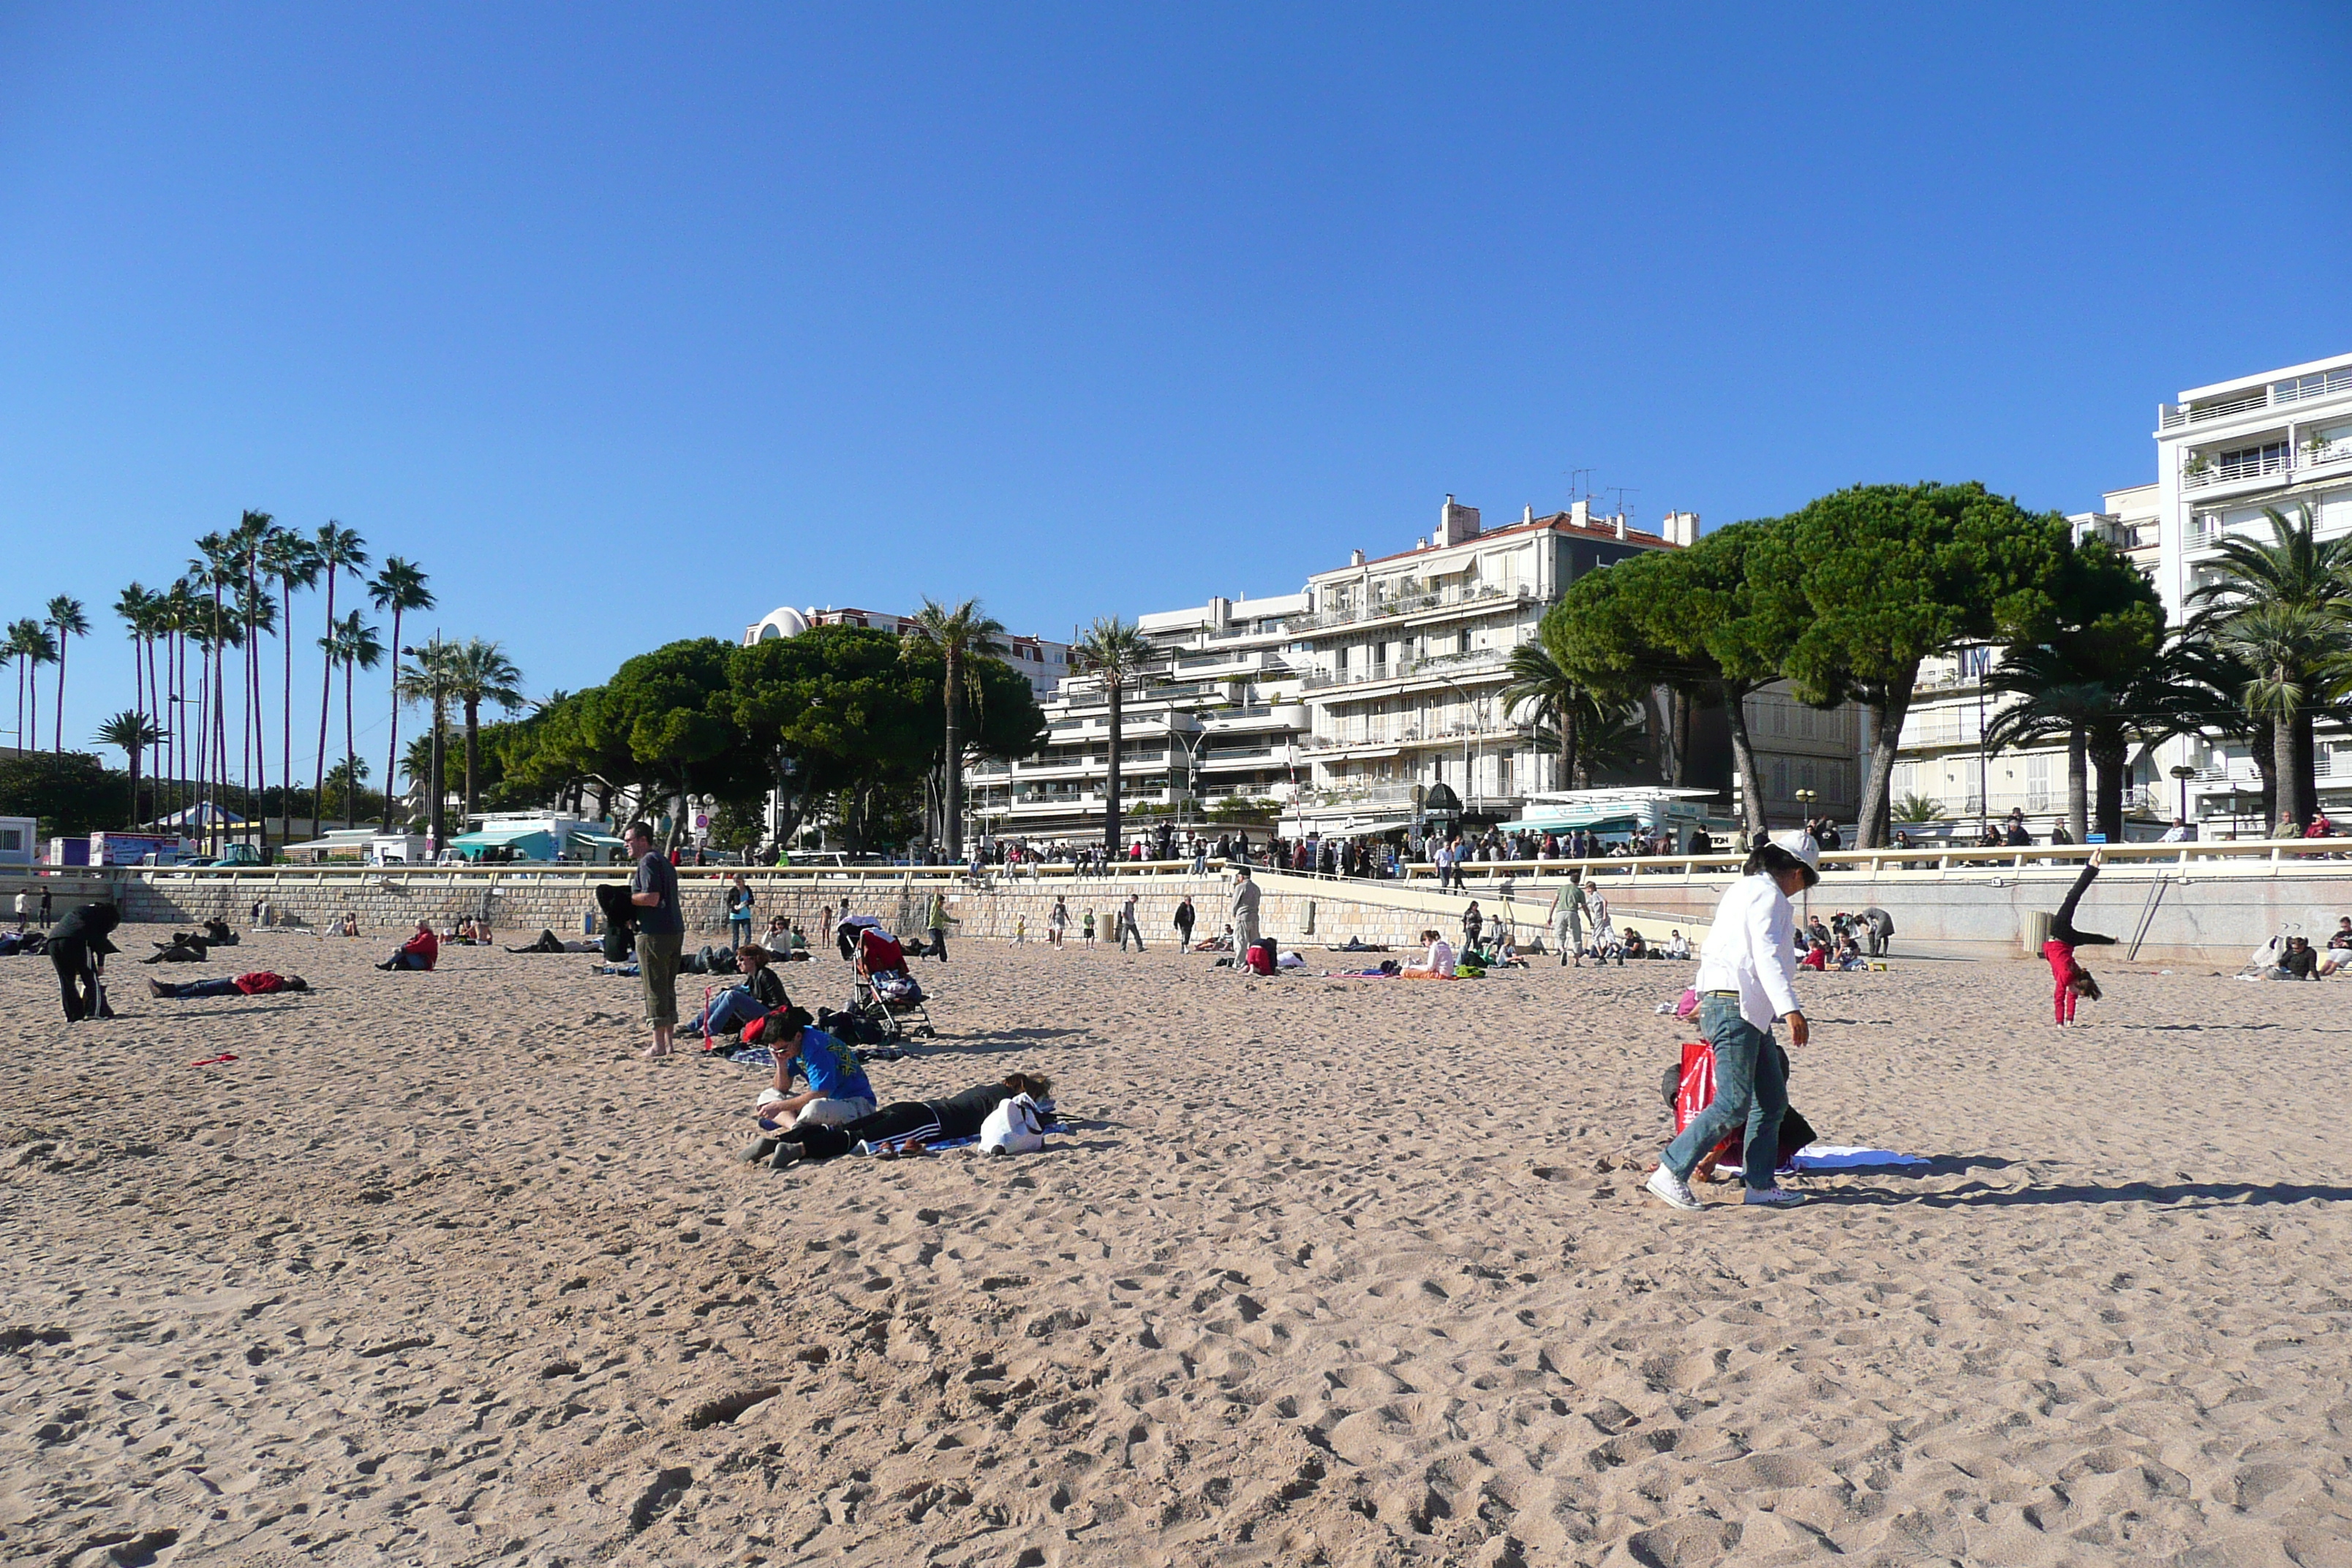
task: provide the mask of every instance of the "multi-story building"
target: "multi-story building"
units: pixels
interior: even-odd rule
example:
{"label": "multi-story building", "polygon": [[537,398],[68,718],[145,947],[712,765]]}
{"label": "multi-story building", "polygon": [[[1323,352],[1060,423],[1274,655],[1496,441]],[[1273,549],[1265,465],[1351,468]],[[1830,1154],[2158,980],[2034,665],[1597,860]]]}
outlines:
{"label": "multi-story building", "polygon": [[[1202,606],[1142,615],[1137,627],[1159,657],[1124,689],[1121,706],[1121,806],[1127,823],[1139,834],[1165,822],[1195,826],[1266,802],[1276,814],[1292,799],[1297,748],[1307,721],[1290,659],[1288,622],[1307,607],[1304,595],[1213,600]],[[1108,774],[1108,693],[1098,676],[1070,674],[1044,702],[1051,738],[1036,755],[1009,763],[983,762],[968,774],[970,806],[981,829],[996,836],[1032,838],[1079,838],[1100,829]]]}
{"label": "multi-story building", "polygon": [[[814,625],[843,625],[887,631],[902,637],[912,634],[916,624],[912,617],[855,608],[793,609],[788,606],[777,608],[761,621],[744,629],[743,645],[791,637]],[[1039,637],[1008,634],[998,640],[996,654],[1029,680],[1034,693],[1043,700],[1070,671],[1070,645]]]}
{"label": "multi-story building", "polygon": [[[1823,709],[1801,702],[1785,683],[1777,682],[1745,698],[1743,710],[1762,796],[1763,816],[1769,827],[1791,826],[1820,815],[1840,823],[1852,823],[1858,814],[1864,740],[1864,710],[1853,702]],[[1734,816],[1745,819],[1736,773],[1732,777]]]}
{"label": "multi-story building", "polygon": [[1348,565],[1309,577],[1307,611],[1293,621],[1311,731],[1305,744],[1313,774],[1297,816],[1308,830],[1353,831],[1404,825],[1414,816],[1413,790],[1445,784],[1472,816],[1512,817],[1534,793],[1560,788],[1555,754],[1538,746],[1532,722],[1502,710],[1511,649],[1534,640],[1543,614],[1577,576],[1643,552],[1695,543],[1699,521],[1694,513],[1672,513],[1662,534],[1634,530],[1622,514],[1596,518],[1583,500],[1563,512],[1486,531],[1477,510],[1447,498],[1441,508],[1438,529],[1406,551],[1371,560],[1357,551]]}

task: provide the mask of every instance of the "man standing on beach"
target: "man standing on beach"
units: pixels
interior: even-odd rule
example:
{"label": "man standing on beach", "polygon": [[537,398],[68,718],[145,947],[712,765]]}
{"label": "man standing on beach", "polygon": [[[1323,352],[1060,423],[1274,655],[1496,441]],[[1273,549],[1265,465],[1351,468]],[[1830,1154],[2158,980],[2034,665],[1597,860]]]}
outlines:
{"label": "man standing on beach", "polygon": [[650,825],[641,820],[630,823],[625,834],[628,849],[636,861],[630,902],[639,910],[635,949],[652,1043],[643,1054],[649,1058],[670,1055],[677,1021],[676,980],[685,932],[676,870],[668,859],[654,849]]}
{"label": "man standing on beach", "polygon": [[1573,964],[1580,969],[1583,938],[1584,892],[1581,880],[1581,867],[1570,868],[1568,885],[1556,898],[1552,921],[1554,942],[1559,948],[1562,965]]}
{"label": "man standing on beach", "polygon": [[1259,909],[1260,892],[1246,864],[1235,866],[1235,883],[1231,910],[1234,942],[1233,960],[1236,974],[1248,974],[1247,955],[1250,949],[1259,939]]}

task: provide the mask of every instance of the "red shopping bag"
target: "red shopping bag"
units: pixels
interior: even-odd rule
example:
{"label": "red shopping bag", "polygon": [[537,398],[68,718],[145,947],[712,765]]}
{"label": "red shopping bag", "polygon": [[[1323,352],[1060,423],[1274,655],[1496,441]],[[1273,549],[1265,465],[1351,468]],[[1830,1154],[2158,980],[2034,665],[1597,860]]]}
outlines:
{"label": "red shopping bag", "polygon": [[1681,1068],[1674,1105],[1674,1124],[1676,1134],[1684,1131],[1699,1112],[1711,1103],[1715,1094],[1715,1060],[1710,1042],[1699,1041],[1681,1044]]}

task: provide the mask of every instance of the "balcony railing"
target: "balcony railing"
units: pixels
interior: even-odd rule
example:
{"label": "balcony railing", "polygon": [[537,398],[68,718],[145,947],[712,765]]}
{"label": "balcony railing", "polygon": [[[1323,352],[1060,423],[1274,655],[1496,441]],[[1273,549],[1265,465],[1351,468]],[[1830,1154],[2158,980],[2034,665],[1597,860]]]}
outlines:
{"label": "balcony railing", "polygon": [[1471,588],[1455,587],[1376,598],[1311,615],[1291,617],[1286,624],[1288,631],[1298,633],[1461,605],[1482,605],[1491,603],[1533,599],[1535,591],[1526,586],[1481,585]]}
{"label": "balcony railing", "polygon": [[1508,653],[1501,649],[1480,649],[1465,654],[1452,654],[1373,665],[1362,670],[1318,672],[1307,676],[1302,689],[1314,690],[1423,676],[1436,678],[1458,672],[1482,672],[1507,660]]}
{"label": "balcony railing", "polygon": [[2280,382],[2196,407],[2165,405],[2159,410],[2160,429],[2170,430],[2231,417],[2263,408],[2352,393],[2352,365]]}
{"label": "balcony railing", "polygon": [[2205,458],[2182,469],[2182,489],[2190,490],[2276,474],[2291,474],[2296,467],[2295,454],[2289,449],[2265,451],[2228,460]]}

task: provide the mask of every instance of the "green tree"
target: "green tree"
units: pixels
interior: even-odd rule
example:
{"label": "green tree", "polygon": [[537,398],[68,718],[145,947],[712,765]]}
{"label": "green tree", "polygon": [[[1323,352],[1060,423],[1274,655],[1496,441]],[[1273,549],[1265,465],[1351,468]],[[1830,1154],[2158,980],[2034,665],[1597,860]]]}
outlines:
{"label": "green tree", "polygon": [[[324,563],[312,542],[289,530],[273,527],[264,539],[257,557],[262,575],[278,589],[284,680],[281,694],[281,783],[280,842],[290,842],[293,786],[291,752],[294,645],[291,598],[296,590],[315,587]],[[314,786],[312,810],[314,833],[322,810]]]}
{"label": "green tree", "polygon": [[1147,667],[1157,656],[1141,636],[1136,624],[1109,616],[1097,618],[1080,637],[1074,650],[1078,668],[1096,676],[1103,686],[1108,701],[1108,760],[1106,784],[1105,829],[1106,856],[1116,858],[1121,854],[1120,833],[1121,769],[1123,698],[1128,685],[1141,679]]}
{"label": "green tree", "polygon": [[1946,815],[1944,806],[1937,799],[1914,793],[1905,796],[1893,806],[1892,817],[1895,822],[1909,825],[1924,825],[1941,820]]}
{"label": "green tree", "polygon": [[[344,823],[347,827],[356,825],[354,784],[367,776],[367,768],[356,758],[353,690],[356,668],[373,669],[382,662],[385,649],[374,627],[365,625],[359,611],[352,610],[339,622],[331,623],[329,635],[319,640],[330,671],[340,664],[344,675],[346,747],[344,760],[336,771],[343,781]],[[322,773],[318,783],[321,791],[325,791],[332,773]],[[324,793],[317,796],[323,811]]]}
{"label": "green tree", "polygon": [[963,758],[961,709],[968,700],[978,695],[977,683],[969,678],[968,666],[978,658],[989,656],[1004,629],[1001,623],[984,614],[976,599],[967,598],[950,609],[926,596],[913,619],[915,636],[907,641],[909,647],[919,641],[938,650],[944,659],[943,708],[944,835],[949,860],[962,859],[962,778]]}
{"label": "green tree", "polygon": [[709,798],[725,800],[763,791],[768,780],[761,758],[742,743],[742,732],[734,717],[734,694],[730,679],[731,646],[716,637],[677,641],[625,661],[583,713],[584,731],[593,745],[623,740],[642,782],[663,784],[675,802],[673,835],[684,832],[688,800],[698,784]]}
{"label": "green tree", "polygon": [[[37,742],[37,671],[41,665],[58,661],[58,647],[52,633],[40,620],[26,616],[9,626],[7,649],[19,665],[18,722],[18,745],[26,752],[36,749]],[[26,698],[30,696],[30,715],[27,719]]]}
{"label": "green tree", "polygon": [[2249,711],[2270,720],[2279,819],[2307,824],[2315,798],[2315,718],[2345,682],[2347,617],[2352,617],[2352,539],[2318,540],[2310,510],[2301,507],[2292,520],[2274,508],[2263,509],[2273,538],[2266,544],[2236,534],[2223,538],[2210,567],[2215,578],[2189,595],[2195,634],[2247,666],[2249,676],[2237,696]]}
{"label": "green tree", "polygon": [[53,753],[23,751],[0,759],[0,815],[35,817],[39,837],[77,836],[105,826],[116,818],[122,797],[122,781],[104,768],[98,758],[86,752]]}
{"label": "green tree", "polygon": [[163,738],[160,732],[143,711],[136,708],[118,712],[103,724],[95,737],[97,743],[112,746],[126,752],[129,782],[129,815],[125,822],[126,827],[136,828],[143,817],[139,805],[142,757],[146,750]]}
{"label": "green tree", "polygon": [[2037,640],[2053,616],[2052,581],[2068,534],[2063,516],[2026,510],[1975,483],[1860,486],[1821,498],[1750,542],[1748,570],[1764,612],[1798,628],[1782,666],[1800,699],[1823,707],[1850,700],[1862,701],[1873,720],[1869,763],[1859,815],[1856,847],[1882,847],[1887,839],[1892,767],[1920,666],[1928,658],[1969,642]]}
{"label": "green tree", "polygon": [[520,709],[523,701],[521,673],[498,643],[473,638],[451,649],[446,668],[454,700],[459,704],[465,728],[465,815],[469,820],[478,811],[477,773],[480,763],[479,741],[480,710],[488,701],[510,713]]}
{"label": "green tree", "polygon": [[72,637],[89,635],[90,628],[82,602],[66,595],[51,598],[46,607],[46,627],[55,634],[57,648],[57,671],[53,724],[53,753],[62,756],[62,714],[68,646]]}
{"label": "green tree", "polygon": [[413,563],[397,556],[389,556],[368,586],[371,601],[380,612],[388,611],[393,616],[390,651],[394,654],[394,672],[390,733],[387,743],[384,831],[390,832],[394,778],[398,757],[398,721],[400,705],[398,659],[404,653],[401,642],[401,625],[406,612],[431,608],[436,603],[427,585],[427,575]]}
{"label": "green tree", "polygon": [[2218,646],[2193,622],[2172,650],[2176,667],[2174,699],[2180,711],[2193,721],[2197,733],[2244,746],[2259,777],[2259,814],[2266,826],[2278,820],[2278,799],[2274,721],[2267,714],[2249,710],[2243,695],[2257,671],[2234,651]]}

